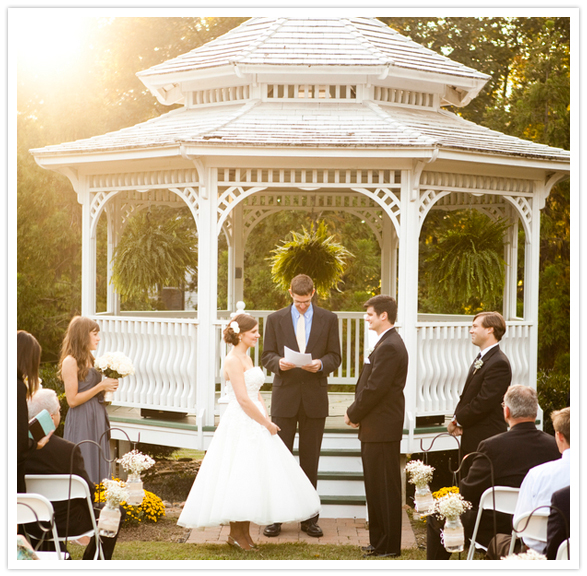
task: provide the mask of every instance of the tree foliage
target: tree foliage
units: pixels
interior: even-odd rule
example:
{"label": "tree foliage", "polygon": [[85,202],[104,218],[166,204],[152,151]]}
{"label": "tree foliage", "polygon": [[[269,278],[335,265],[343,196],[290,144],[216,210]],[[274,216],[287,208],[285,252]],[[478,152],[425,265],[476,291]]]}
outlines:
{"label": "tree foliage", "polygon": [[332,288],[338,288],[338,284],[341,282],[347,260],[353,256],[343,245],[336,241],[333,235],[329,235],[328,229],[324,221],[319,221],[317,225],[312,224],[309,230],[302,226],[302,233],[291,232],[288,239],[282,241],[281,245],[271,251],[274,255],[269,258],[272,265],[271,272],[273,281],[283,290],[288,289],[293,278],[299,274],[306,274],[313,279],[317,293],[323,296],[328,295]]}

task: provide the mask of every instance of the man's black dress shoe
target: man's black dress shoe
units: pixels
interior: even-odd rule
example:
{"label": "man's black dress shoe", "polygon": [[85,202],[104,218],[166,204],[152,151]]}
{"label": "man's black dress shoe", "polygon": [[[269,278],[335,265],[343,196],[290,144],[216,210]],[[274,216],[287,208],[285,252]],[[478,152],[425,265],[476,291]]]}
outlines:
{"label": "man's black dress shoe", "polygon": [[363,555],[363,558],[378,558],[393,557],[397,557],[401,555],[398,553],[383,553],[377,552],[374,550]]}
{"label": "man's black dress shoe", "polygon": [[309,522],[301,522],[301,530],[305,532],[312,537],[323,537],[323,530],[319,527],[317,523]]}
{"label": "man's black dress shoe", "polygon": [[279,535],[281,531],[281,523],[274,523],[270,525],[269,525],[264,528],[263,533],[266,537],[275,537]]}
{"label": "man's black dress shoe", "polygon": [[366,552],[371,552],[375,550],[375,548],[371,545],[367,545],[369,546],[361,546],[361,551]]}

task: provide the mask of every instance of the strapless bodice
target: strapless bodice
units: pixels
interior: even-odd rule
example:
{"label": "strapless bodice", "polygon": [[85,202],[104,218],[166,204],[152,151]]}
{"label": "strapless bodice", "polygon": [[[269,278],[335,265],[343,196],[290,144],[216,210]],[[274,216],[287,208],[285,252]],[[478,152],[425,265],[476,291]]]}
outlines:
{"label": "strapless bodice", "polygon": [[[254,367],[244,371],[244,376],[245,384],[249,397],[256,399],[259,391],[263,384],[265,379],[262,369],[259,367]],[[226,381],[226,392],[230,400],[236,398],[230,381]]]}

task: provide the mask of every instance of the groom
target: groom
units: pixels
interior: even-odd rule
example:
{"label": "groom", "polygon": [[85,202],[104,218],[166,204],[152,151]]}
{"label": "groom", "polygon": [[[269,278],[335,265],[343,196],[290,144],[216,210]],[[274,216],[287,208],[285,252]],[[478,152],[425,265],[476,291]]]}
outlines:
{"label": "groom", "polygon": [[[297,427],[299,426],[299,448],[300,466],[315,488],[317,484],[318,464],[325,420],[328,415],[327,375],[335,370],[341,363],[340,345],[337,316],[331,312],[312,305],[312,298],[315,292],[313,281],[308,275],[300,274],[291,281],[289,292],[293,304],[268,316],[264,330],[262,365],[274,375],[271,403],[271,419],[280,428],[279,435],[287,447],[292,452]],[[311,353],[313,361],[300,368],[286,361],[283,354],[285,346],[295,351]],[[302,530],[312,537],[320,537],[324,534],[317,523],[318,515],[301,523]],[[273,537],[280,535],[281,523],[274,523],[264,529],[264,536]]]}
{"label": "groom", "polygon": [[405,404],[404,393],[408,367],[408,354],[403,341],[394,326],[397,313],[397,303],[391,296],[379,295],[372,298],[365,303],[367,321],[371,330],[375,331],[380,338],[363,366],[356,387],[354,401],[345,414],[345,424],[359,429],[359,434],[369,521],[369,546],[363,547],[364,557],[388,557],[399,556],[401,552],[402,504],[400,458],[400,446],[403,430]]}

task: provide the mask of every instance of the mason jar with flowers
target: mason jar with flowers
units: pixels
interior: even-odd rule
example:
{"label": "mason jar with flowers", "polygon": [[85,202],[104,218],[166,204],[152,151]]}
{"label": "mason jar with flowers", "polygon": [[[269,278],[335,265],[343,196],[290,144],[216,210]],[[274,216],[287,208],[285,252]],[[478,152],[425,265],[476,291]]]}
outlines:
{"label": "mason jar with flowers", "polygon": [[135,449],[123,455],[123,457],[117,460],[128,474],[126,485],[128,493],[128,497],[126,503],[132,506],[139,506],[143,503],[144,494],[143,483],[141,479],[141,474],[153,466],[155,462],[150,456],[146,455]]}
{"label": "mason jar with flowers", "polygon": [[441,518],[445,519],[445,524],[441,534],[442,543],[448,552],[462,552],[464,548],[465,537],[464,536],[464,529],[460,517],[465,511],[471,509],[472,505],[463,498],[461,494],[451,492],[435,501],[433,512]]}
{"label": "mason jar with flowers", "polygon": [[416,511],[422,516],[429,515],[432,511],[434,505],[434,501],[428,484],[432,481],[434,467],[425,464],[419,460],[412,460],[406,464],[405,470],[408,476],[408,481],[415,486],[415,494],[414,498]]}
{"label": "mason jar with flowers", "polygon": [[100,537],[112,537],[116,536],[120,525],[121,513],[119,507],[121,503],[127,501],[128,493],[124,482],[113,480],[104,479],[102,483],[105,489],[104,494],[106,502],[105,507],[101,510],[98,522],[98,529]]}
{"label": "mason jar with flowers", "polygon": [[[127,376],[136,374],[131,360],[121,352],[109,352],[96,359],[94,365],[97,370],[109,378],[120,379]],[[113,400],[113,392],[106,392],[104,395],[104,402],[110,404]]]}

